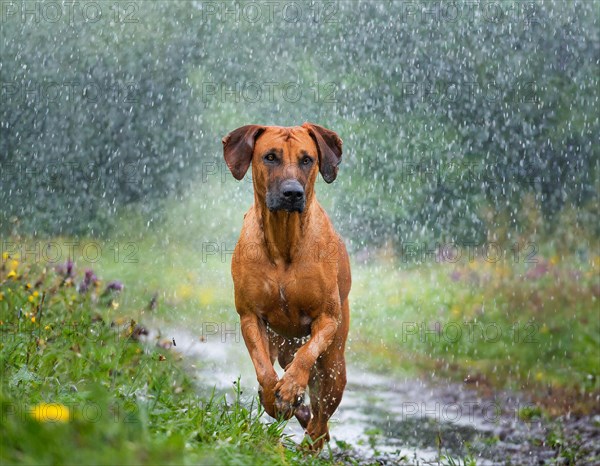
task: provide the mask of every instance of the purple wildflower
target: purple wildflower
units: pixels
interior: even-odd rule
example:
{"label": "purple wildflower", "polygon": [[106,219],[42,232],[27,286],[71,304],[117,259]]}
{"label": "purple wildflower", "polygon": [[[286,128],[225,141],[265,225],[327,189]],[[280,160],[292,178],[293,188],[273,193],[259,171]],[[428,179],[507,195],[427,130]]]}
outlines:
{"label": "purple wildflower", "polygon": [[528,270],[526,274],[526,278],[532,280],[537,280],[547,274],[550,269],[547,262],[541,261],[543,262],[538,263],[533,267]]}
{"label": "purple wildflower", "polygon": [[107,286],[105,292],[111,291],[115,291],[119,292],[123,290],[124,286],[122,282],[115,280],[116,281],[111,281]]}
{"label": "purple wildflower", "polygon": [[84,294],[82,293],[86,293],[89,289],[90,285],[94,285],[97,281],[97,278],[92,269],[87,269],[83,280],[80,284],[79,287],[79,293]]}
{"label": "purple wildflower", "polygon": [[460,271],[456,270],[455,270],[450,274],[450,278],[455,282],[460,281],[462,275]]}
{"label": "purple wildflower", "polygon": [[69,258],[66,263],[58,265],[55,269],[59,275],[64,275],[66,279],[67,278],[72,278],[74,275],[74,265],[73,261]]}

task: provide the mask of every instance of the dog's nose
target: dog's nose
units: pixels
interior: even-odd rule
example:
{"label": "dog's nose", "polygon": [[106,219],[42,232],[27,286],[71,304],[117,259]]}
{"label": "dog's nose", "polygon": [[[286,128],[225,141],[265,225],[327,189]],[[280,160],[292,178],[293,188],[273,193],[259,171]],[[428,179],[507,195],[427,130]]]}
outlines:
{"label": "dog's nose", "polygon": [[286,180],[282,182],[281,189],[283,196],[288,199],[292,201],[296,201],[302,199],[304,195],[304,190],[301,184],[296,180]]}

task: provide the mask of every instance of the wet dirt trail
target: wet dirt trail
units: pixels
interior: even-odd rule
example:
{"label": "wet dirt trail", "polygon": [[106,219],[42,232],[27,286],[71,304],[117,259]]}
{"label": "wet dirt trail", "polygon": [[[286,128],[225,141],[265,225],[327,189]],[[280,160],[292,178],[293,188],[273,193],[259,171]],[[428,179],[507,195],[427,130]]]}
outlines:
{"label": "wet dirt trail", "polygon": [[[493,397],[484,397],[475,389],[456,383],[433,384],[418,378],[397,379],[363,370],[350,364],[348,368],[348,383],[342,402],[330,422],[331,452],[323,452],[349,464],[418,465],[438,465],[453,464],[448,457],[463,464],[465,459],[471,457],[480,465],[600,464],[600,416],[576,419],[571,417],[552,420],[535,418],[525,422],[519,414],[533,406],[523,395],[498,390]],[[246,398],[254,396],[258,388],[253,368],[242,340],[233,337],[203,341],[187,329],[162,329],[162,335],[177,339],[175,349],[185,357],[201,389],[213,390],[233,396],[233,383],[239,379]],[[290,420],[285,431],[294,441],[301,442],[304,432],[295,420]],[[271,420],[267,415],[262,415],[266,423]]]}

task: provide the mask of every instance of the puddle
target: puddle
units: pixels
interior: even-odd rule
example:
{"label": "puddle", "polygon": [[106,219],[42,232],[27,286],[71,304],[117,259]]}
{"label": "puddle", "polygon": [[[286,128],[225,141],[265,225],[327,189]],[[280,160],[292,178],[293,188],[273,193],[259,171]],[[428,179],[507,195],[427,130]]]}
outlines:
{"label": "puddle", "polygon": [[[546,431],[541,423],[526,423],[518,419],[517,412],[527,403],[510,393],[496,392],[493,399],[483,399],[473,390],[459,384],[431,385],[419,379],[396,380],[349,366],[348,371],[348,382],[341,405],[330,421],[331,445],[338,456],[345,450],[351,450],[353,458],[377,461],[381,464],[412,464],[416,465],[437,464],[441,453],[462,460],[470,454],[476,459],[477,465],[540,464],[553,457],[555,452],[543,446]],[[199,385],[232,395],[233,382],[240,378],[242,387],[249,396],[254,396],[258,387],[254,371],[242,339],[233,334],[227,341],[202,341],[189,330],[163,330],[163,335],[176,338],[176,350],[186,356],[197,371],[195,375]],[[296,420],[288,422],[285,432],[296,442],[301,442],[304,434]],[[265,423],[271,419],[264,415]]]}

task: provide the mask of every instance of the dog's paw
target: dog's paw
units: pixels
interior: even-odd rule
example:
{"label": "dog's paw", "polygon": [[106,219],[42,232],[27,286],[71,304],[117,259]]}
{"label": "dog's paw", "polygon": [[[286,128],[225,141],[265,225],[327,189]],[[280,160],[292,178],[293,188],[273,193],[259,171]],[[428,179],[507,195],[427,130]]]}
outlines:
{"label": "dog's paw", "polygon": [[275,383],[270,386],[259,386],[258,393],[260,401],[265,410],[266,413],[273,418],[277,418],[277,414],[275,404],[276,400],[275,391]]}
{"label": "dog's paw", "polygon": [[304,400],[304,395],[306,388],[306,384],[299,383],[296,378],[287,373],[283,377],[275,386],[275,407],[277,415],[284,419],[288,419],[292,417],[297,408],[301,406]]}

